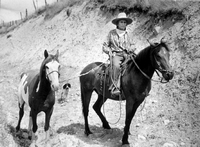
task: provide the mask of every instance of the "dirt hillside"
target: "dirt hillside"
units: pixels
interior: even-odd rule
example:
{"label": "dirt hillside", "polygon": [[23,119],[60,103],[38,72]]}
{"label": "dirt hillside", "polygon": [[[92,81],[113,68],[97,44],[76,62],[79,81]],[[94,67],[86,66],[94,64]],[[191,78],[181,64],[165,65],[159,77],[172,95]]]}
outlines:
{"label": "dirt hillside", "polygon": [[[21,126],[24,130],[19,134],[14,133],[14,128],[17,124],[18,116],[17,89],[19,81],[20,73],[27,70],[34,69],[39,69],[44,56],[43,54],[45,49],[50,53],[54,54],[58,49],[60,53],[60,61],[62,66],[61,73],[61,86],[66,82],[70,82],[72,86],[70,93],[65,101],[61,103],[56,102],[51,121],[51,139],[50,144],[54,147],[114,147],[121,146],[121,138],[123,134],[124,121],[125,117],[125,102],[117,102],[109,100],[105,104],[103,109],[108,120],[111,124],[112,130],[104,130],[101,126],[100,120],[92,108],[92,104],[96,101],[96,93],[92,97],[92,102],[90,106],[89,123],[94,134],[87,137],[84,134],[84,121],[83,119],[78,76],[81,70],[88,64],[95,61],[100,61],[107,62],[107,56],[102,53],[101,46],[108,32],[115,27],[110,21],[114,16],[101,13],[98,7],[94,7],[95,3],[87,3],[87,1],[79,5],[64,9],[58,14],[52,18],[47,19],[46,15],[43,13],[25,22],[12,31],[5,34],[0,35],[0,74],[1,78],[0,91],[0,108],[1,112],[0,125],[2,130],[0,146],[4,147],[25,146],[29,146],[31,142],[27,139],[28,117],[28,111],[26,111]],[[200,81],[199,77],[200,61],[200,52],[199,48],[200,44],[200,15],[200,2],[192,2],[183,10],[184,18],[179,20],[180,16],[178,14],[159,21],[154,21],[154,19],[144,14],[135,13],[130,15],[135,21],[127,28],[131,33],[132,39],[136,42],[137,52],[149,45],[146,39],[149,38],[153,41],[159,41],[164,35],[171,49],[171,63],[175,72],[175,76],[170,83],[164,84],[153,82],[151,91],[145,102],[138,110],[131,124],[130,147],[200,147]],[[38,115],[37,147],[43,147],[45,134],[43,130],[44,122],[44,113]],[[58,100],[61,96],[61,90],[58,91],[56,99]],[[154,79],[158,79],[155,73]],[[119,117],[119,122],[115,124]]]}

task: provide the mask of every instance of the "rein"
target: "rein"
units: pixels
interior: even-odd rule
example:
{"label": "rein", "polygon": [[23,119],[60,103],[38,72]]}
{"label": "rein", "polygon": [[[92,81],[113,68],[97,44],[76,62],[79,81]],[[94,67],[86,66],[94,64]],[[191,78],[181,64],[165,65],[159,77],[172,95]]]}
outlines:
{"label": "rein", "polygon": [[[160,71],[169,73],[169,71],[164,69],[162,69],[160,65],[154,55],[154,58],[158,66],[158,70]],[[161,82],[162,83],[166,83],[170,81],[163,81],[164,78],[160,76],[159,72],[156,70],[155,70],[157,74],[161,79],[160,83]]]}
{"label": "rein", "polygon": [[[167,82],[163,82],[163,77],[160,76],[157,70],[155,70],[158,76],[161,77],[161,80],[160,81],[159,80],[155,80],[151,78],[148,75],[142,71],[136,62],[135,59],[132,56],[130,56],[132,60],[136,66],[139,70],[148,79],[155,82],[160,82],[160,83],[167,83],[168,81]],[[162,70],[163,72],[164,70]],[[155,58],[155,57],[154,57]],[[157,61],[157,60],[156,61]],[[157,62],[156,62],[157,63]]]}
{"label": "rein", "polygon": [[[103,94],[103,113],[106,119],[105,108],[105,93],[106,79],[106,75],[104,79]],[[116,124],[120,121],[122,112],[121,111],[121,104],[122,98],[121,100],[121,95],[119,95],[119,108],[120,106],[119,110],[120,108],[120,113],[119,117],[117,121],[113,123],[114,122],[109,122],[109,124],[115,125]],[[110,68],[113,69],[112,58],[112,54],[110,54]],[[114,81],[113,80],[112,74],[111,77],[112,85],[113,83],[116,88],[117,88],[117,87]]]}
{"label": "rein", "polygon": [[[103,113],[106,119],[105,108],[105,93],[106,79],[106,75],[104,79],[103,93]],[[116,124],[120,121],[122,113],[121,110],[122,105],[121,107],[122,103],[121,105],[122,101],[121,103],[122,99],[121,101],[121,95],[119,95],[119,108],[120,106],[119,110],[120,108],[120,113],[119,117],[116,122],[112,123],[114,122],[110,122],[107,120],[109,123],[110,124],[115,125]],[[111,77],[111,79],[112,79],[112,78]]]}

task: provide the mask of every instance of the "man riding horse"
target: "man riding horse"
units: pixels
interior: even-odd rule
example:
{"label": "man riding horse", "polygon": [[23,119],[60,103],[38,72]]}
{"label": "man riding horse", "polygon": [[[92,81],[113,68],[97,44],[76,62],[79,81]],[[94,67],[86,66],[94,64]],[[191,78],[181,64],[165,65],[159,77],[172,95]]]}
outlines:
{"label": "man riding horse", "polygon": [[110,31],[104,43],[102,48],[104,53],[108,54],[111,62],[111,67],[113,67],[112,71],[111,72],[112,85],[110,86],[109,90],[111,90],[111,94],[118,95],[120,94],[120,80],[119,82],[120,74],[120,66],[122,62],[126,59],[128,53],[134,53],[135,49],[134,47],[131,47],[135,44],[131,43],[128,33],[126,29],[127,25],[131,24],[133,20],[132,19],[127,17],[125,13],[119,13],[117,17],[118,18],[113,19],[112,22],[115,26],[116,24],[116,28]]}
{"label": "man riding horse", "polygon": [[[107,129],[111,129],[110,125],[106,118],[101,111],[102,106],[106,101],[108,99],[120,101],[122,100],[126,100],[125,110],[126,110],[125,122],[124,133],[122,137],[122,145],[130,144],[128,140],[131,126],[131,122],[138,108],[145,99],[151,89],[151,83],[153,75],[155,71],[160,72],[162,75],[160,83],[164,80],[168,82],[174,77],[174,73],[169,61],[170,59],[170,50],[165,40],[161,39],[159,43],[151,43],[145,48],[138,52],[136,56],[130,52],[134,52],[134,49],[131,49],[131,44],[129,40],[128,35],[126,31],[126,26],[131,24],[132,20],[126,17],[126,13],[120,13],[117,18],[112,21],[117,27],[115,30],[111,30],[108,35],[107,40],[103,45],[103,51],[110,55],[111,65],[113,64],[114,68],[114,72],[111,73],[114,74],[114,83],[110,88],[110,79],[103,78],[107,76],[107,64],[100,62],[94,62],[89,64],[81,71],[80,82],[81,97],[82,105],[83,109],[82,110],[84,118],[85,126],[85,133],[88,137],[88,135],[92,134],[88,123],[89,107],[93,91],[95,91],[98,96],[96,101],[93,106],[94,110],[101,120],[103,128]],[[128,59],[123,63],[122,67],[126,66],[124,71],[120,73],[120,65],[128,54]],[[123,92],[123,95],[120,100],[120,95],[112,96],[115,92],[116,93],[120,94],[120,91],[119,86]],[[113,92],[108,89],[114,89],[116,90]],[[124,76],[119,76],[121,74]]]}

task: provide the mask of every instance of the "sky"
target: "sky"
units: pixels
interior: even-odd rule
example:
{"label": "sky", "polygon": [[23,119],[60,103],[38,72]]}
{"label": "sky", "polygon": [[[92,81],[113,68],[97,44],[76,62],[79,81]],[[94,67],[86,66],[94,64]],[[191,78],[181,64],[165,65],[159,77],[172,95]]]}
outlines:
{"label": "sky", "polygon": [[[33,4],[33,0],[0,0],[1,4],[0,13],[0,24],[2,21],[6,22],[14,20],[16,20],[20,19],[21,15],[20,17],[20,12],[24,14],[25,14],[25,10],[27,9],[29,14],[33,13],[35,10]],[[34,0],[36,5],[39,7],[44,6],[45,4],[45,0]],[[48,4],[50,4],[57,1],[58,0],[46,0]]]}

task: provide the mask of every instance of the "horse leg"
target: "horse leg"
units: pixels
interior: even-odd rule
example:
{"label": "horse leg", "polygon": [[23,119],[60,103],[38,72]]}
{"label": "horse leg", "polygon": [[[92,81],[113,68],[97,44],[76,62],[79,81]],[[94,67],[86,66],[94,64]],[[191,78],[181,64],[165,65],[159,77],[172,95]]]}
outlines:
{"label": "horse leg", "polygon": [[37,113],[35,112],[31,109],[32,123],[33,123],[32,132],[32,141],[35,141],[36,143],[36,138],[35,134],[38,128],[37,123]]}
{"label": "horse leg", "polygon": [[24,114],[24,106],[25,102],[23,102],[22,105],[19,103],[19,116],[18,125],[16,127],[16,131],[18,132],[20,128],[21,121]]}
{"label": "horse leg", "polygon": [[102,122],[103,126],[103,128],[107,129],[111,129],[111,126],[110,128],[109,124],[106,119],[101,112],[101,108],[103,104],[104,104],[107,99],[108,98],[103,98],[103,96],[102,95],[98,95],[98,99],[97,100],[93,106],[93,108],[97,114],[100,118]]}
{"label": "horse leg", "polygon": [[125,121],[124,134],[122,138],[122,144],[129,144],[128,139],[129,132],[130,126],[132,119],[135,114],[136,111],[138,107],[141,103],[139,102],[134,102],[132,99],[126,102],[126,117]]}
{"label": "horse leg", "polygon": [[28,137],[31,141],[31,137],[32,133],[31,135],[32,131],[33,124],[32,119],[31,113],[30,111],[29,118],[29,122],[28,129],[29,133]]}
{"label": "horse leg", "polygon": [[88,137],[89,134],[93,134],[92,133],[89,128],[88,121],[89,106],[89,105],[91,98],[92,91],[89,91],[85,93],[82,91],[81,92],[81,97],[82,101],[83,111],[82,109],[83,113],[85,122],[85,133]]}
{"label": "horse leg", "polygon": [[53,106],[49,111],[45,112],[45,124],[44,128],[46,135],[45,139],[47,143],[47,141],[48,141],[50,136],[49,131],[49,127],[50,119],[52,115],[53,110]]}

